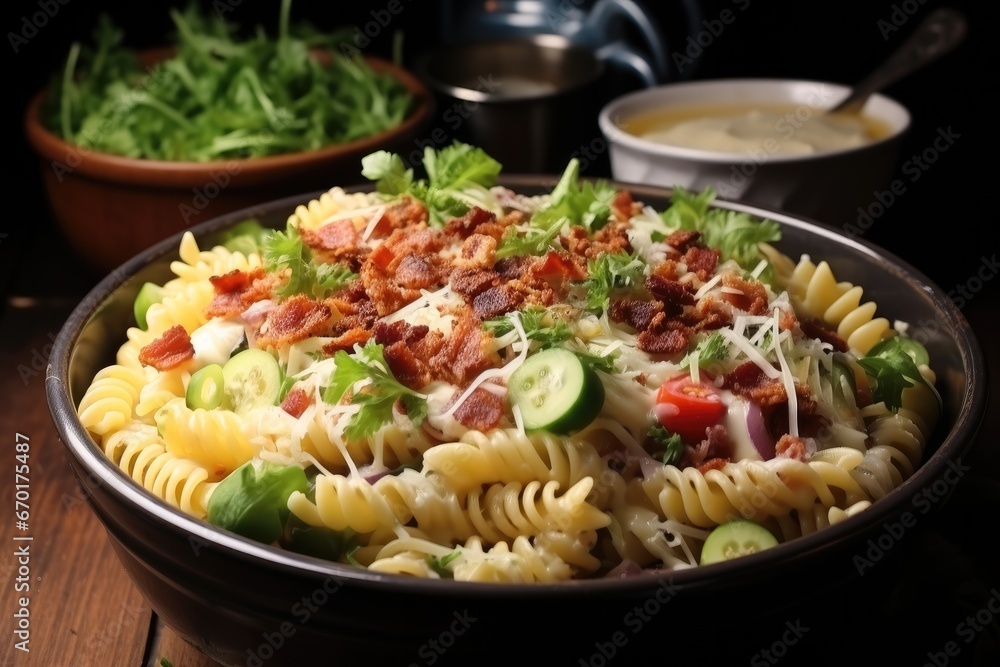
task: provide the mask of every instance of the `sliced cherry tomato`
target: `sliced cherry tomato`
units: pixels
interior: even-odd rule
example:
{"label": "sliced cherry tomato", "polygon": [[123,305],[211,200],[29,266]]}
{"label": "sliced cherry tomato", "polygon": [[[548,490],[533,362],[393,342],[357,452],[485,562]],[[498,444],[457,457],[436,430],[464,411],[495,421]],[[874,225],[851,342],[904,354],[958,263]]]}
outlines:
{"label": "sliced cherry tomato", "polygon": [[658,421],[667,429],[680,435],[683,440],[691,444],[697,443],[705,438],[706,429],[718,423],[726,413],[727,407],[720,394],[713,385],[703,382],[693,383],[689,375],[666,380],[657,393],[655,412]]}

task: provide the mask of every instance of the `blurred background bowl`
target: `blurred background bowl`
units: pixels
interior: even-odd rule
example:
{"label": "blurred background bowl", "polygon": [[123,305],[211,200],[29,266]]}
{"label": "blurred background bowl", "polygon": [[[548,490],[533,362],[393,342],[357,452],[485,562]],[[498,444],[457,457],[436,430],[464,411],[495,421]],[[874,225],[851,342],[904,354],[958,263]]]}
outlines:
{"label": "blurred background bowl", "polygon": [[[867,207],[888,186],[896,168],[901,142],[910,125],[910,114],[904,106],[880,93],[870,97],[861,114],[880,131],[875,138],[859,146],[797,154],[779,152],[778,142],[840,101],[850,90],[846,86],[822,81],[748,78],[744,79],[715,79],[669,84],[623,95],[603,107],[599,119],[600,129],[609,143],[612,177],[625,182],[700,190],[711,187],[725,199],[808,217],[837,227],[858,219],[858,207]],[[783,108],[778,120],[766,136],[758,136],[761,148],[732,151],[676,146],[645,138],[629,130],[638,123],[640,129],[658,115],[680,114],[693,118],[700,112],[702,118],[725,109],[760,109],[775,106]]]}
{"label": "blurred background bowl", "polygon": [[[837,627],[871,589],[855,561],[903,520],[908,541],[926,523],[913,524],[915,501],[932,486],[955,487],[942,481],[972,445],[986,410],[987,382],[984,355],[971,328],[951,299],[921,273],[889,252],[797,218],[739,204],[715,202],[712,206],[771,218],[782,227],[781,250],[793,258],[805,252],[828,261],[838,279],[858,283],[886,317],[911,322],[910,334],[927,345],[946,409],[928,446],[923,464],[911,477],[866,510],[832,526],[754,555],[718,564],[620,579],[579,580],[560,584],[497,584],[409,578],[325,561],[261,544],[192,518],[144,489],[116,466],[92,440],[77,417],[77,405],[97,372],[113,360],[133,319],[132,303],[143,281],[163,282],[171,277],[170,262],[176,258],[180,234],[160,242],[101,281],[78,305],[57,336],[46,378],[46,392],[54,424],[87,501],[104,526],[126,572],[158,616],[188,642],[223,665],[299,665],[336,656],[338,663],[467,665],[517,637],[541,636],[529,649],[531,663],[604,665],[614,656],[623,664],[644,664],[664,650],[664,637],[697,637],[710,622],[712,633],[727,641],[672,641],[669,650],[673,664],[743,664],[750,646],[765,646],[805,609],[827,610],[829,618],[806,615],[815,636]],[[295,207],[320,194],[316,192],[229,214],[191,229],[201,247],[210,247],[230,228],[252,214],[264,225],[281,228]],[[557,176],[504,178],[501,183],[524,195],[551,192]],[[670,190],[638,186],[629,188],[636,198],[660,210],[669,204]],[[904,648],[890,638],[881,649],[896,657]],[[934,511],[944,507],[946,494],[935,498]],[[937,560],[926,563],[938,581]]]}
{"label": "blurred background bowl", "polygon": [[[389,73],[413,95],[412,108],[403,122],[388,131],[345,143],[331,145],[314,150],[261,157],[200,162],[140,159],[90,151],[67,142],[47,128],[40,117],[49,90],[39,91],[28,105],[24,118],[25,135],[38,158],[47,197],[55,221],[69,243],[87,265],[99,272],[108,272],[151,245],[179,231],[231,211],[320,188],[330,183],[356,180],[360,158],[379,149],[407,152],[429,123],[435,102],[427,86],[405,69],[379,57],[365,57],[373,71]],[[144,66],[168,57],[170,49],[150,49],[139,54]]]}

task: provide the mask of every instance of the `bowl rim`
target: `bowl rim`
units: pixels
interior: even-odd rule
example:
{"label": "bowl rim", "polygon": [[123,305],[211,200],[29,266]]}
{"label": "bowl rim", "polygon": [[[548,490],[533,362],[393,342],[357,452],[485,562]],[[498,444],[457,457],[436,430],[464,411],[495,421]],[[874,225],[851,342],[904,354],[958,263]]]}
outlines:
{"label": "bowl rim", "polygon": [[[715,90],[734,85],[756,86],[763,90],[786,90],[793,86],[825,86],[845,95],[850,91],[849,87],[840,83],[811,79],[749,78],[718,78],[672,83],[630,92],[611,100],[599,111],[598,124],[611,146],[617,145],[654,158],[665,158],[681,161],[718,164],[741,163],[747,160],[751,152],[728,152],[669,145],[643,139],[622,129],[619,123],[623,107],[645,100],[655,100],[673,91],[694,90]],[[872,151],[901,139],[911,126],[912,116],[907,108],[896,100],[881,93],[873,93],[867,103],[885,106],[900,116],[901,122],[886,135],[868,143],[843,149],[833,149],[798,155],[769,153],[761,166],[768,164],[807,163]],[[676,106],[699,105],[699,101],[686,101]]]}
{"label": "bowl rim", "polygon": [[[386,142],[415,132],[430,120],[436,106],[430,88],[409,70],[379,56],[363,55],[364,59],[375,71],[388,73],[405,87],[413,97],[413,106],[400,124],[383,132],[351,141],[308,150],[253,158],[229,158],[209,161],[169,160],[137,158],[90,150],[68,142],[47,128],[40,118],[41,109],[50,91],[50,86],[43,87],[33,95],[23,114],[22,124],[27,140],[38,156],[55,164],[69,162],[68,157],[73,155],[79,162],[70,170],[88,176],[117,183],[158,187],[199,187],[219,172],[238,173],[244,183],[261,182],[272,177],[273,173],[286,169],[320,168],[332,158],[366,153],[377,149]],[[136,51],[141,63],[148,64],[164,59],[173,51],[173,47],[157,47]],[[318,51],[330,57],[343,57],[333,52]]]}
{"label": "bowl rim", "polygon": [[[713,564],[618,579],[600,578],[544,583],[489,584],[448,580],[421,579],[369,570],[279,549],[216,527],[183,512],[143,489],[107,457],[80,423],[68,383],[69,366],[80,334],[108,297],[151,262],[171,258],[186,231],[198,238],[212,235],[245,218],[277,210],[291,210],[323,193],[311,192],[228,213],[172,235],[119,266],[96,285],[74,309],[57,335],[46,371],[46,395],[56,432],[74,461],[118,499],[185,540],[196,539],[229,558],[290,573],[334,579],[374,591],[400,591],[497,599],[592,595],[598,592],[638,593],[665,586],[693,589],[715,589],[719,580],[741,586],[756,575],[772,573],[788,563],[818,553],[866,529],[872,529],[908,505],[916,490],[939,478],[954,457],[963,455],[975,442],[985,411],[989,392],[985,355],[968,321],[943,290],[912,265],[868,240],[852,238],[808,218],[717,198],[711,206],[765,218],[850,247],[888,266],[935,303],[958,336],[956,342],[966,374],[967,399],[936,450],[909,478],[863,512],[821,530],[781,544],[763,552]],[[558,176],[519,174],[500,178],[500,184],[516,189],[555,186]],[[629,189],[638,199],[668,197],[672,189],[611,179],[610,183]],[[346,191],[372,191],[373,184],[345,187]]]}

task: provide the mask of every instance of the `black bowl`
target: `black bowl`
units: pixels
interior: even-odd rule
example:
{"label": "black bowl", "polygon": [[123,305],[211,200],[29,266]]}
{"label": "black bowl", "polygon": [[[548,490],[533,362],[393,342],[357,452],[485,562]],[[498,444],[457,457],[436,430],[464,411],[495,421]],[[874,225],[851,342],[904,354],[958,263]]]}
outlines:
{"label": "black bowl", "polygon": [[[169,261],[176,256],[180,234],[161,242],[117,269],[92,290],[70,316],[55,343],[47,376],[47,394],[55,426],[67,448],[74,471],[130,577],[162,620],[211,658],[225,665],[296,665],[318,659],[339,664],[462,664],[470,660],[512,659],[572,665],[602,665],[625,657],[656,656],[656,661],[745,659],[775,639],[796,639],[795,609],[852,595],[870,585],[864,563],[890,558],[900,535],[918,530],[913,504],[923,489],[951,488],[957,463],[973,442],[986,409],[987,385],[984,356],[967,322],[945,293],[918,271],[891,254],[808,221],[719,200],[715,205],[776,220],[784,231],[779,247],[793,259],[804,253],[829,262],[837,277],[865,287],[865,299],[877,302],[882,316],[911,322],[911,334],[927,344],[946,412],[929,444],[924,464],[912,477],[866,511],[827,529],[734,561],[658,575],[567,582],[555,585],[494,585],[442,580],[418,580],[374,573],[271,548],[191,518],[144,491],[108,460],[79,423],[75,407],[98,370],[111,362],[131,323],[133,298],[142,282],[169,280]],[[280,229],[296,205],[318,196],[315,192],[236,212],[191,228],[203,247],[232,225],[250,216]],[[503,179],[513,189],[527,193],[549,191],[557,179],[524,176]],[[669,190],[624,184],[636,197],[658,208],[669,205]]]}

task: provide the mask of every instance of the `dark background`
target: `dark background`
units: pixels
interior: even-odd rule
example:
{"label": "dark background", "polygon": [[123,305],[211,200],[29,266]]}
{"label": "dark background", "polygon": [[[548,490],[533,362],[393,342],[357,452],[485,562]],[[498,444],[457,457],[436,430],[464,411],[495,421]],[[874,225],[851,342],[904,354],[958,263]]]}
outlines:
{"label": "dark background", "polygon": [[[867,231],[864,237],[915,264],[946,290],[965,283],[996,250],[995,215],[986,202],[995,189],[996,121],[1000,83],[995,67],[998,57],[997,3],[985,2],[896,1],[796,2],[785,0],[704,0],[698,5],[701,19],[718,28],[725,10],[735,17],[675,78],[762,77],[803,78],[849,84],[858,80],[899,46],[918,22],[937,7],[947,6],[962,10],[969,19],[970,33],[957,50],[884,91],[909,108],[914,119],[900,155],[899,164],[931,147],[940,130],[950,130],[961,137],[913,183],[909,173],[898,172],[908,189]],[[65,0],[16,0],[4,4],[2,23],[5,85],[5,199],[19,213],[0,221],[0,230],[9,235],[0,241],[0,288],[23,294],[46,289],[49,282],[22,264],[41,243],[49,257],[60,240],[50,221],[34,158],[23,137],[21,115],[29,98],[61,67],[72,40],[89,40],[99,13],[106,12],[125,30],[127,44],[140,48],[162,43],[172,30],[167,8],[187,3]],[[391,57],[393,30],[402,30],[404,63],[408,64],[441,41],[461,39],[465,34],[442,34],[446,9],[484,4],[470,1],[399,0],[404,11],[363,52]],[[322,30],[367,23],[390,1],[322,2],[297,0],[292,3],[292,21],[307,20]],[[668,53],[683,52],[692,36],[686,3],[647,0],[643,5],[656,20]],[[201,5],[246,28],[276,28],[279,1],[201,0]],[[11,34],[29,35],[25,20],[38,15],[44,5],[59,10],[13,51]],[[638,85],[627,75],[608,77],[606,98]],[[606,161],[598,160],[585,171],[589,176],[610,175]],[[87,275],[73,281],[76,288],[89,287],[101,276]],[[563,7],[588,6],[589,2],[564,0]],[[898,29],[888,30],[893,18],[906,17]]]}
{"label": "dark background", "polygon": [[[756,77],[801,78],[851,84],[894,51],[921,19],[940,6],[959,8],[970,21],[966,41],[954,52],[883,91],[910,109],[913,123],[902,148],[897,175],[908,188],[873,224],[864,237],[911,263],[947,292],[979,285],[960,307],[976,328],[991,364],[996,365],[993,337],[999,280],[988,268],[997,251],[996,114],[1000,81],[996,74],[999,37],[997,3],[918,1],[810,2],[783,0],[713,0],[699,4],[702,19],[713,23],[728,8],[735,16],[684,72],[683,78]],[[790,665],[808,654],[811,664],[883,664],[874,657],[899,654],[892,664],[922,665],[955,636],[956,623],[981,609],[1000,584],[1000,567],[990,540],[997,521],[996,420],[992,417],[975,457],[990,474],[960,486],[947,519],[931,523],[907,547],[835,597],[802,611],[800,618],[817,630],[788,656]],[[125,31],[128,44],[140,48],[162,44],[171,27],[166,8],[184,3],[15,0],[4,5],[2,50],[5,76],[4,200],[9,205],[0,225],[0,288],[7,296],[0,308],[8,307],[12,299],[77,300],[102,277],[85,268],[65,246],[49,215],[37,163],[23,137],[21,116],[28,100],[61,66],[72,40],[88,40],[99,13],[106,10]],[[441,42],[462,36],[442,33],[444,5],[437,1],[400,0],[406,9],[394,23],[404,32],[404,65]],[[388,1],[310,2],[295,0],[292,21],[308,19],[322,30],[368,22]],[[656,18],[670,53],[684,50],[691,32],[682,3],[649,1],[644,4]],[[227,18],[245,26],[276,27],[279,2],[203,1],[205,8],[228,7]],[[1000,621],[997,617],[952,664],[994,664],[1000,653]],[[941,130],[959,137],[915,182],[901,165],[930,147]],[[9,33],[23,33],[25,19],[39,13],[43,4],[59,11],[13,52]],[[389,57],[392,51],[392,34],[385,30],[364,52]],[[720,613],[754,615],[754,600],[736,600]],[[608,80],[608,97],[635,84],[624,75]],[[591,176],[610,176],[606,163],[597,160],[585,173]],[[766,633],[745,652],[747,661],[773,637]],[[678,640],[717,643],[706,618],[706,636]],[[860,644],[875,641],[882,650],[867,654]],[[908,17],[895,31],[886,29],[894,17]],[[780,637],[781,619],[770,629]]]}

